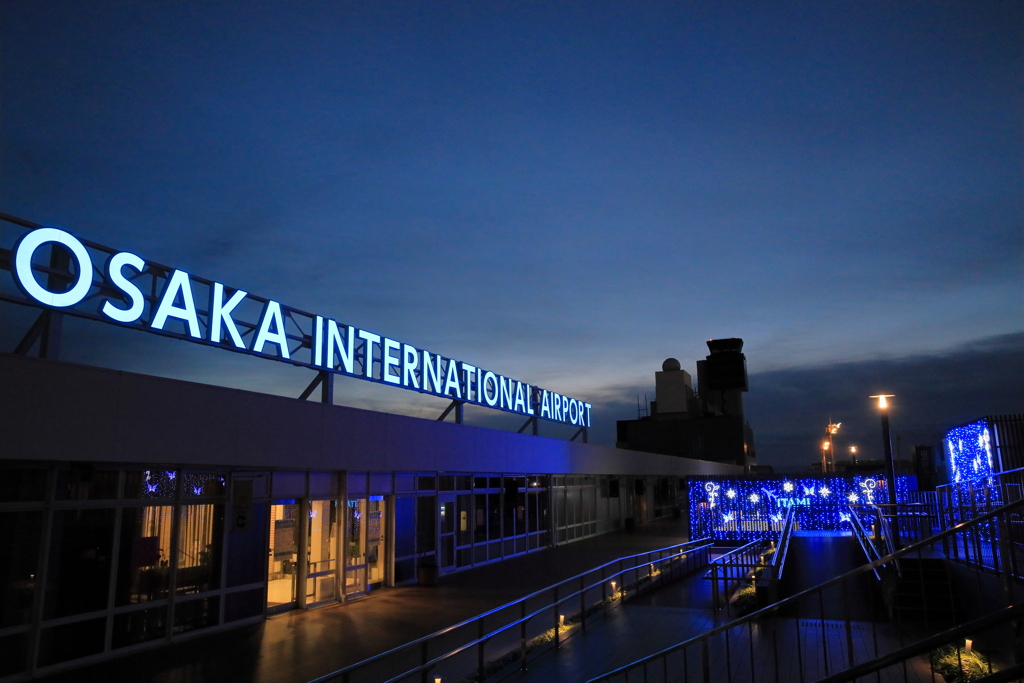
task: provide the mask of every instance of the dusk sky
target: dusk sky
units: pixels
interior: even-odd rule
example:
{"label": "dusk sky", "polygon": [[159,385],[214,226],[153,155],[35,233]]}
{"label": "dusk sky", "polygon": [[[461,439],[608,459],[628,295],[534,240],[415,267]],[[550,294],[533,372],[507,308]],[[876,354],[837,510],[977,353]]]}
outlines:
{"label": "dusk sky", "polygon": [[[948,427],[986,414],[1024,411],[1024,4],[1017,2],[598,3],[49,2],[1,0],[0,5],[0,210],[169,265],[593,402],[592,442],[614,444],[615,419],[636,418],[636,394],[654,399],[654,372],[672,355],[692,374],[709,338],[743,337],[750,376],[747,410],[762,464],[802,466],[816,459],[820,434],[831,415],[868,457],[880,457],[878,422],[867,395],[894,392],[893,432],[909,443],[934,443]],[[313,375],[306,370],[83,321],[70,321],[61,359],[298,397]],[[342,377],[335,386],[337,403],[436,418],[446,401]],[[31,321],[31,310],[0,306],[0,349],[10,352]],[[478,408],[466,414],[470,423],[516,429],[522,420]],[[564,436],[562,428],[541,426],[543,435]]]}

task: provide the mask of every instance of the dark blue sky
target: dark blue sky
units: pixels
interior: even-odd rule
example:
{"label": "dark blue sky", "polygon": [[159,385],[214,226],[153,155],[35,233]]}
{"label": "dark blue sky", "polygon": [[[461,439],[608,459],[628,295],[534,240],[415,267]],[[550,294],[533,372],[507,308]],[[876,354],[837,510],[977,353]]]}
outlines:
{"label": "dark blue sky", "polygon": [[[1000,378],[1020,371],[1024,328],[1024,5],[1015,2],[927,3],[154,3],[4,2],[0,2],[0,209],[206,276],[592,401],[606,443],[636,392],[653,392],[653,372],[671,355],[692,371],[709,337],[742,336],[753,375],[749,415],[766,462],[809,461],[828,412],[843,411],[853,396],[885,390],[883,374],[830,399],[813,383],[774,401],[782,374],[884,366],[899,385],[901,368],[965,353],[983,366],[999,356]],[[297,396],[307,381],[299,370],[91,326],[68,347],[69,358]],[[435,400],[349,380],[338,402],[423,415],[439,413]],[[1020,391],[1003,383],[998,391],[975,387],[1000,412],[1024,409]],[[920,419],[937,425],[961,418],[939,400]],[[798,423],[782,439],[780,414],[806,414],[807,445]],[[998,343],[1009,357],[974,353]],[[979,383],[983,374],[966,369],[963,381]],[[17,325],[4,324],[7,351]]]}

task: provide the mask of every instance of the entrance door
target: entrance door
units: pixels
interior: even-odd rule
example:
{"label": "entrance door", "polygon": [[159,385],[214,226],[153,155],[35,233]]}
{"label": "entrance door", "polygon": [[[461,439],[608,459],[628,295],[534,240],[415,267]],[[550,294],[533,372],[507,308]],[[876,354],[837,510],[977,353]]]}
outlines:
{"label": "entrance door", "polygon": [[271,506],[271,525],[269,545],[268,571],[267,608],[268,613],[287,610],[296,606],[296,582],[298,570],[298,537],[299,505],[293,500],[276,501]]}
{"label": "entrance door", "polygon": [[439,497],[439,567],[441,571],[452,570],[455,564],[455,534],[457,522],[456,517],[456,508],[455,495],[441,495]]}
{"label": "entrance door", "polygon": [[371,496],[367,498],[349,500],[347,507],[347,554],[345,572],[345,595],[353,595],[366,592],[383,584],[385,576],[385,538],[386,502],[382,496]]}
{"label": "entrance door", "polygon": [[340,522],[338,514],[339,504],[333,500],[314,500],[309,503],[309,519],[306,548],[307,555],[306,596],[305,603],[307,607],[316,604],[335,600],[338,594],[337,587],[337,565],[336,556]]}

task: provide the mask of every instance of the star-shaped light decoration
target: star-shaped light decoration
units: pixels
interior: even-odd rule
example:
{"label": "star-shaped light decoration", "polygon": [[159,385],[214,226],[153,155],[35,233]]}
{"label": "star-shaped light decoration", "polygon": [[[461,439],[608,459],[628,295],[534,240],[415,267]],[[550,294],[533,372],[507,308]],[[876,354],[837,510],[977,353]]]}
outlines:
{"label": "star-shaped light decoration", "polygon": [[831,493],[830,489],[826,486],[822,486],[819,490],[820,495],[823,497],[827,497]]}
{"label": "star-shaped light decoration", "polygon": [[858,495],[855,493],[851,492],[847,497],[849,502],[852,503],[857,503],[859,499]]}
{"label": "star-shaped light decoration", "polygon": [[757,493],[752,493],[749,497],[748,499],[751,503],[755,504],[759,502],[760,498],[758,494]]}
{"label": "star-shaped light decoration", "polygon": [[788,493],[792,492],[794,489],[794,485],[792,482],[786,481],[783,485],[783,490]]}
{"label": "star-shaped light decoration", "polygon": [[735,498],[737,494],[737,493],[734,489],[731,489],[727,490],[726,495],[730,500]]}

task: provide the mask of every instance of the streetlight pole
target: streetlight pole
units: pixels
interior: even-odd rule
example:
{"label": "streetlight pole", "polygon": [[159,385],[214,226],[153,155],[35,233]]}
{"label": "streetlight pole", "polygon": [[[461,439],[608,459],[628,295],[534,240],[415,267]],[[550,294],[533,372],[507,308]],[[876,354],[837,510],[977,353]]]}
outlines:
{"label": "streetlight pole", "polygon": [[887,489],[891,492],[889,502],[893,504],[893,518],[892,531],[894,547],[899,549],[898,511],[896,506],[898,502],[895,471],[890,434],[888,403],[887,399],[895,395],[876,395],[869,398],[878,398],[878,406],[881,416],[881,421],[886,472]]}

